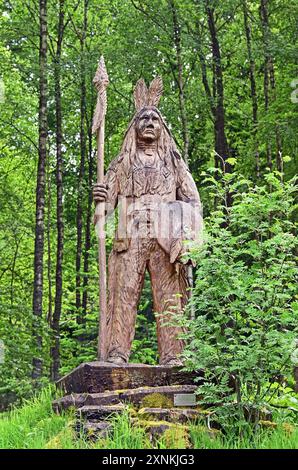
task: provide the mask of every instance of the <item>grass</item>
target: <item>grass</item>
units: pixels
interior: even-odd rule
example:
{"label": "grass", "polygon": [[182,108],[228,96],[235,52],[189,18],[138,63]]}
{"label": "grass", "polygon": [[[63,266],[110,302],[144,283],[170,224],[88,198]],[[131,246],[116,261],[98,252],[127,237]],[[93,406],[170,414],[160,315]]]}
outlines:
{"label": "grass", "polygon": [[0,418],[0,448],[7,449],[30,449],[43,448],[49,439],[60,432],[67,424],[68,418],[65,416],[59,416],[54,414],[51,409],[52,393],[51,388],[45,388],[37,397],[25,402],[21,408],[15,409]]}
{"label": "grass", "polygon": [[234,436],[223,436],[219,434],[218,436],[210,436],[207,431],[198,430],[198,427],[192,427],[190,434],[195,449],[298,449],[298,428],[294,427],[289,433],[282,425],[273,430],[260,430],[254,435],[240,437]]}
{"label": "grass", "polygon": [[116,415],[112,420],[112,424],[113,432],[108,438],[104,440],[98,441],[100,448],[111,449],[137,449],[152,448],[152,447],[144,429],[136,425],[132,425],[129,418],[129,414],[126,412],[120,415]]}
{"label": "grass", "polygon": [[73,411],[57,416],[52,410],[51,403],[54,398],[52,388],[45,388],[39,395],[10,412],[0,415],[0,448],[5,449],[132,449],[172,448],[183,449],[187,444],[197,449],[241,449],[245,448],[262,449],[298,449],[298,427],[291,425],[280,424],[276,429],[264,429],[252,436],[239,438],[234,436],[224,436],[220,433],[211,433],[201,425],[191,425],[189,436],[175,430],[171,430],[154,443],[150,441],[144,429],[129,420],[129,412],[113,417],[112,422],[112,432],[104,439],[99,439],[94,442],[88,441],[82,436],[75,435],[74,426],[75,419]]}

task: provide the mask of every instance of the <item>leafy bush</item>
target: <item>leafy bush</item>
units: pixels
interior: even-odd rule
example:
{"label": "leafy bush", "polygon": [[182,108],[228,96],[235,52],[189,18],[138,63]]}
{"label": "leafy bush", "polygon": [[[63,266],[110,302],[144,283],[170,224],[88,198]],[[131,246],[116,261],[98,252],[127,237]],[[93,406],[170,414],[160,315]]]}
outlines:
{"label": "leafy bush", "polygon": [[[214,209],[205,220],[205,233],[203,246],[190,246],[190,257],[196,264],[195,286],[188,308],[196,310],[195,320],[184,320],[188,329],[185,337],[187,345],[183,354],[188,370],[205,369],[205,379],[199,386],[198,392],[201,403],[213,404],[216,417],[224,428],[235,427],[242,432],[249,422],[258,423],[259,419],[264,419],[264,410],[279,393],[280,384],[287,381],[292,373],[298,326],[297,265],[295,261],[297,243],[294,213],[297,208],[294,198],[297,191],[296,179],[283,183],[282,175],[276,172],[267,174],[264,182],[257,186],[237,173],[225,174],[217,169],[212,169],[205,179]],[[231,394],[230,384],[234,384],[235,394]]]}

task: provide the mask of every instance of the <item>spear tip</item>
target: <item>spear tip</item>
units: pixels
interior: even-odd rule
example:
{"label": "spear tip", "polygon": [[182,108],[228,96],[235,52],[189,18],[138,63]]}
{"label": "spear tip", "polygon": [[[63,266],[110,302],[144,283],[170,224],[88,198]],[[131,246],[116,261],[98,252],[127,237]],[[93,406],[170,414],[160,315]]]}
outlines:
{"label": "spear tip", "polygon": [[96,133],[100,127],[106,113],[107,105],[106,89],[109,83],[109,78],[107,72],[103,55],[100,58],[96,72],[93,80],[93,84],[94,84],[98,93],[96,109],[95,110],[93,118],[92,132]]}
{"label": "spear tip", "polygon": [[103,55],[101,55],[96,72],[94,77],[93,82],[97,89],[98,91],[101,86],[107,87],[109,83],[109,78],[107,72]]}

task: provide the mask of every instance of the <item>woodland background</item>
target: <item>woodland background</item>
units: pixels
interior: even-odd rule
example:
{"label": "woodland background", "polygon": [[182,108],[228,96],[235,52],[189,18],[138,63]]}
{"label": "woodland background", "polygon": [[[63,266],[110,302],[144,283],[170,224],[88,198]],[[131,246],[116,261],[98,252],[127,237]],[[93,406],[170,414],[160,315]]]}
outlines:
{"label": "woodland background", "polygon": [[[242,174],[258,187],[268,183],[268,172],[282,183],[289,181],[297,171],[297,125],[298,77],[295,44],[297,37],[297,3],[293,0],[120,0],[67,0],[51,1],[1,1],[0,13],[0,335],[5,347],[5,360],[0,366],[0,408],[5,408],[19,398],[30,395],[33,389],[57,378],[82,362],[95,359],[98,328],[98,286],[97,245],[92,221],[93,211],[91,188],[96,178],[95,141],[91,134],[91,122],[97,95],[92,82],[100,55],[104,54],[110,81],[106,122],[105,164],[118,154],[125,130],[134,112],[132,93],[136,81],[142,76],[148,82],[159,73],[163,77],[164,93],[160,106],[198,186],[206,218],[212,214],[217,196],[210,192],[205,181],[205,172],[212,168],[234,175]],[[155,363],[157,356],[154,319],[148,278],[141,301],[131,361]],[[270,180],[268,192],[276,182]],[[107,243],[108,251],[112,243],[109,236]]]}

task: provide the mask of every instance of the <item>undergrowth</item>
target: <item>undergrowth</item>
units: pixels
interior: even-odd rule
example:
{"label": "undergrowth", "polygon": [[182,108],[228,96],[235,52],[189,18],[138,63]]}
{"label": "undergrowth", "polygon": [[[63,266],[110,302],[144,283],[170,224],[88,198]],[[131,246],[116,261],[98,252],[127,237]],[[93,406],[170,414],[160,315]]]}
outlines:
{"label": "undergrowth", "polygon": [[175,430],[168,432],[162,437],[152,443],[143,428],[131,421],[128,412],[114,417],[111,421],[111,430],[107,437],[93,441],[87,441],[84,437],[77,434],[74,429],[75,418],[74,410],[58,415],[53,412],[51,404],[54,397],[53,388],[45,388],[34,398],[29,401],[24,402],[22,406],[0,416],[0,448],[5,449],[116,449],[183,448],[187,445],[197,449],[240,449],[244,448],[267,449],[298,449],[298,427],[293,424],[289,425],[285,422],[281,422],[274,428],[262,429],[250,435],[244,435],[240,438],[235,435],[224,435],[220,432],[214,433],[200,423],[191,426],[188,438]]}

